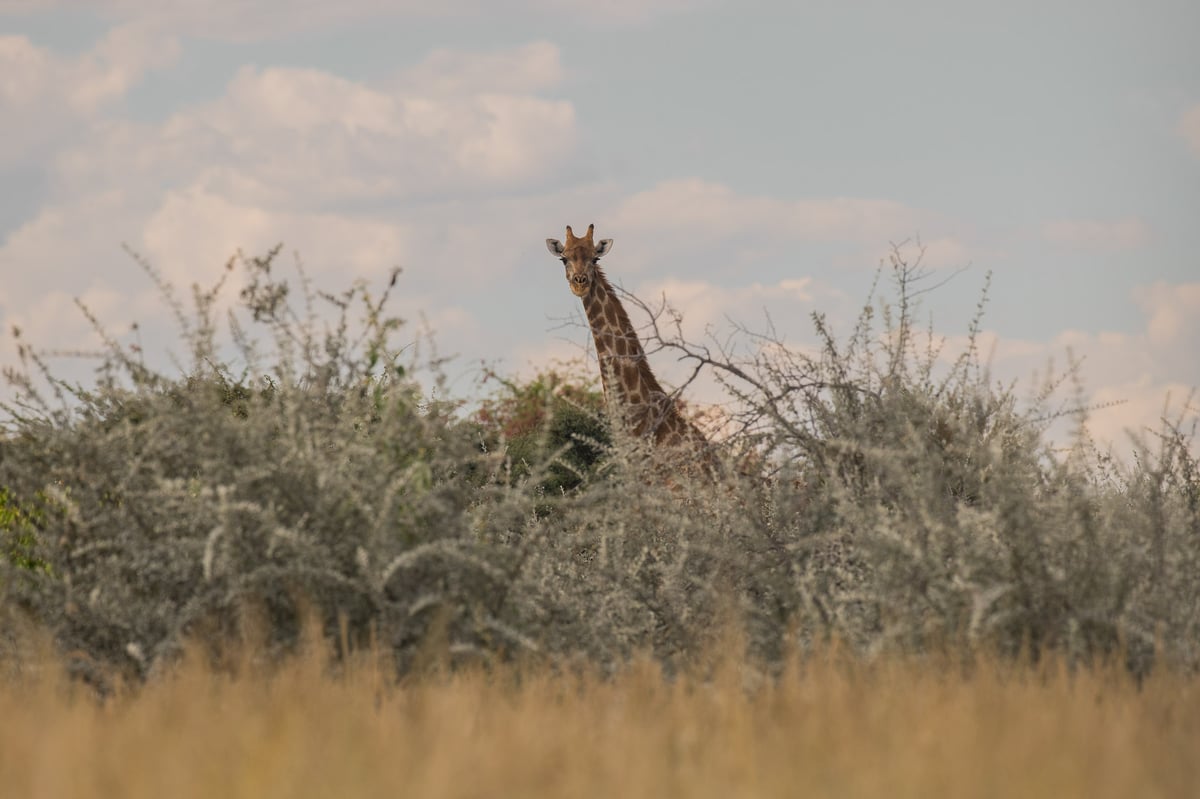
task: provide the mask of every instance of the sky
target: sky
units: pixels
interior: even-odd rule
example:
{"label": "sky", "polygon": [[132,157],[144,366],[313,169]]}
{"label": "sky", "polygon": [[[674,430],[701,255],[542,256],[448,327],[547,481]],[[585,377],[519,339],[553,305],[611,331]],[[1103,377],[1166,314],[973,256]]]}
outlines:
{"label": "sky", "polygon": [[[826,313],[836,331],[847,333],[893,243],[949,282],[923,297],[922,313],[951,344],[961,343],[988,273],[992,281],[982,333],[995,379],[1030,381],[1036,371],[1080,357],[1086,400],[1101,406],[1091,421],[1096,437],[1124,446],[1127,431],[1156,426],[1169,398],[1176,414],[1200,376],[1200,46],[1200,6],[1194,0],[947,2],[712,0],[341,0],[209,0],[0,0],[0,365],[17,361],[10,329],[46,351],[94,349],[98,338],[73,302],[82,300],[117,340],[130,341],[132,323],[163,348],[177,335],[157,289],[122,247],[146,257],[181,292],[216,281],[233,252],[260,253],[280,242],[322,289],[341,290],[360,277],[379,286],[400,265],[397,311],[432,328],[458,393],[475,391],[484,365],[512,374],[587,353],[589,333],[545,240],[596,223],[598,237],[616,241],[605,263],[610,279],[650,302],[663,296],[683,314],[689,336],[772,323],[790,347],[813,345],[812,313]],[[651,363],[669,385],[687,370],[662,354]],[[700,383],[690,400],[716,401],[712,386]]]}

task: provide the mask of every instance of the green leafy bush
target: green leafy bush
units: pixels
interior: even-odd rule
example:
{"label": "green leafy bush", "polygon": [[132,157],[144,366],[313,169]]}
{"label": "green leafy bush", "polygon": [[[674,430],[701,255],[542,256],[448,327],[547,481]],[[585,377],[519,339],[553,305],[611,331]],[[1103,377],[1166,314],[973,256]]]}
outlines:
{"label": "green leafy bush", "polygon": [[485,399],[475,414],[481,429],[480,436],[485,448],[503,448],[511,464],[514,479],[525,478],[538,464],[547,464],[545,477],[540,484],[543,491],[557,495],[576,488],[589,476],[594,475],[611,440],[610,431],[605,419],[603,394],[596,388],[597,378],[584,374],[581,364],[567,364],[538,372],[531,380],[521,382],[507,379],[488,369],[486,380],[499,383],[501,390]]}
{"label": "green leafy bush", "polygon": [[[37,505],[31,510],[21,507],[6,487],[0,486],[0,554],[11,564],[20,569],[34,571],[45,571],[49,565],[35,554],[35,548],[38,538],[39,523],[44,517],[43,511]],[[44,503],[45,499],[44,495],[39,495],[36,499]]]}

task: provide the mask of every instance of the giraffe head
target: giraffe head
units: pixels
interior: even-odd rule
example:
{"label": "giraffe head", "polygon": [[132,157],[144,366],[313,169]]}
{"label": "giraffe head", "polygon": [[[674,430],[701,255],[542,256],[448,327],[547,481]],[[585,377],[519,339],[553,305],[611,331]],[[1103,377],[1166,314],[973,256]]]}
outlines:
{"label": "giraffe head", "polygon": [[551,254],[560,259],[565,266],[567,280],[572,291],[576,296],[583,297],[590,291],[595,277],[595,268],[598,260],[610,250],[613,243],[611,239],[605,239],[593,244],[594,225],[589,225],[586,236],[577,238],[569,225],[566,229],[566,240],[565,244],[556,239],[546,239],[547,247]]}

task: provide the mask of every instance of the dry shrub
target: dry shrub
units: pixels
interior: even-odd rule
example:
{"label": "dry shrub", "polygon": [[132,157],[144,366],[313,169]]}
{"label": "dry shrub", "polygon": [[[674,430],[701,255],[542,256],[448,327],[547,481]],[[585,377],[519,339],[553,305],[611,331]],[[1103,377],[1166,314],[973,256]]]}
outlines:
{"label": "dry shrub", "polygon": [[[270,255],[239,261],[247,275],[227,344],[216,333],[221,286],[197,292],[191,317],[175,304],[191,359],[181,378],[155,372],[133,351],[112,340],[94,388],[58,382],[33,347],[21,344],[27,371],[9,373],[21,392],[1,435],[0,593],[5,606],[50,633],[74,671],[104,691],[167,668],[190,638],[215,650],[238,633],[245,607],[260,608],[267,653],[293,652],[300,638],[302,605],[314,607],[324,636],[360,647],[375,640],[400,676],[422,667],[422,643],[436,636],[457,668],[516,659],[615,672],[639,651],[672,675],[691,667],[726,619],[744,629],[750,660],[768,674],[783,670],[790,652],[837,638],[862,656],[954,648],[964,653],[1061,658],[1076,667],[1120,653],[1138,676],[1160,661],[1182,670],[1200,665],[1200,482],[1184,419],[1170,421],[1127,468],[1095,452],[1082,432],[1068,457],[1050,452],[1043,440],[1051,391],[1022,403],[1011,386],[994,386],[976,351],[976,324],[965,352],[949,359],[913,327],[917,273],[898,262],[896,297],[879,315],[870,303],[845,343],[817,316],[820,350],[803,354],[762,336],[744,358],[660,332],[650,338],[725,378],[737,432],[723,447],[728,467],[714,480],[670,469],[616,426],[607,442],[571,425],[552,431],[564,447],[532,446],[516,462],[501,429],[487,430],[457,402],[427,399],[439,368],[402,360],[404,326],[387,314],[385,298],[358,284],[340,295],[321,294],[301,280],[300,305]],[[604,457],[584,470],[565,453],[565,443],[585,440]],[[323,302],[334,310],[328,327],[314,309]],[[265,335],[272,354],[263,357],[256,335]],[[762,468],[746,475],[746,453]]]}

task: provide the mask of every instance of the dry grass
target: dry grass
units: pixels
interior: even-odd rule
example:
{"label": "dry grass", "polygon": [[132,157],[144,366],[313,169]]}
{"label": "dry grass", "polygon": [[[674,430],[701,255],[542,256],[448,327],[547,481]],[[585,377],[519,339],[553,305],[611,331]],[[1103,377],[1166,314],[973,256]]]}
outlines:
{"label": "dry grass", "polygon": [[358,659],[338,677],[330,677],[322,657],[297,658],[268,675],[249,666],[218,674],[191,658],[174,672],[104,704],[47,672],[5,679],[0,695],[0,795],[16,797],[324,797],[375,796],[472,797],[855,796],[1140,797],[1197,796],[1200,773],[1200,680],[1165,673],[1152,676],[1139,688],[1118,669],[1071,673],[1059,664],[1034,668],[976,664],[969,670],[899,659],[865,666],[834,655],[791,665],[779,680],[764,680],[734,661],[718,665],[706,679],[667,680],[650,661],[636,663],[615,679],[555,676],[542,670],[434,674],[395,685],[371,658]]}

